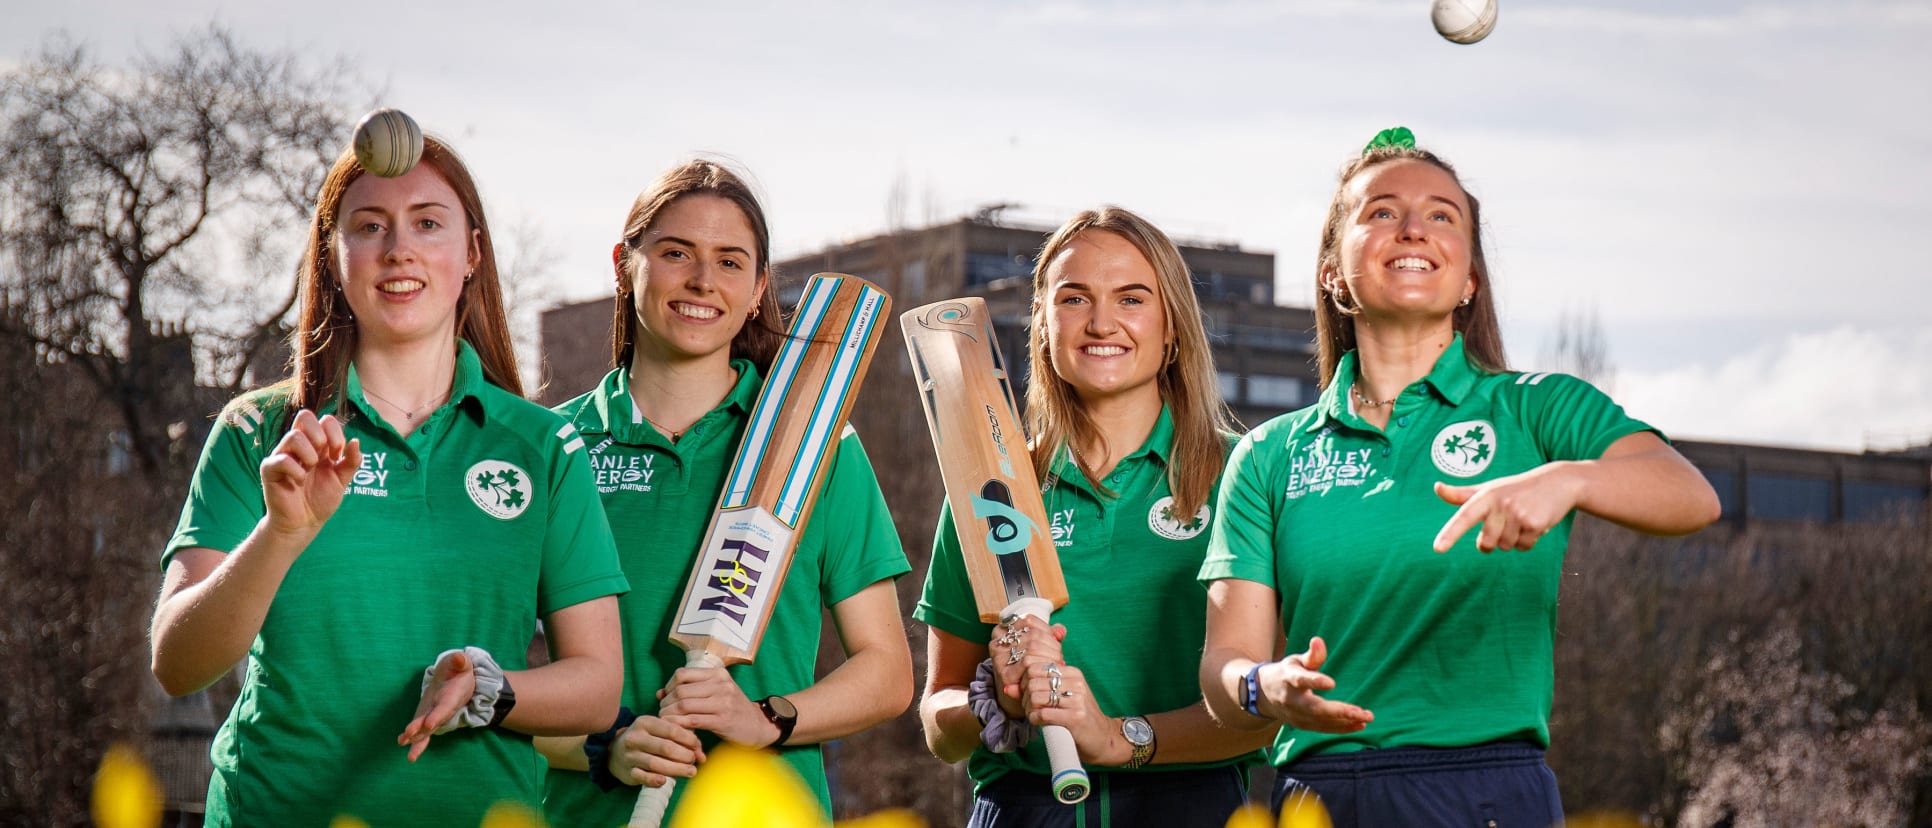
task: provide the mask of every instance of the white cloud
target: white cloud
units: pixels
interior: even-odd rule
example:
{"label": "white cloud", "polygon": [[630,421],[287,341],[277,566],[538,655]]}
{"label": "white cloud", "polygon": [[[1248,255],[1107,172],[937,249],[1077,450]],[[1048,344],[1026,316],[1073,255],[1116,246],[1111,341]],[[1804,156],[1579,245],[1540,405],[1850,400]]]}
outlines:
{"label": "white cloud", "polygon": [[1651,372],[1623,370],[1616,379],[1616,395],[1627,411],[1677,437],[1795,445],[1846,450],[1895,449],[1932,440],[1932,331],[1922,326],[1873,329],[1847,325],[1821,331],[1796,333],[1728,358]]}

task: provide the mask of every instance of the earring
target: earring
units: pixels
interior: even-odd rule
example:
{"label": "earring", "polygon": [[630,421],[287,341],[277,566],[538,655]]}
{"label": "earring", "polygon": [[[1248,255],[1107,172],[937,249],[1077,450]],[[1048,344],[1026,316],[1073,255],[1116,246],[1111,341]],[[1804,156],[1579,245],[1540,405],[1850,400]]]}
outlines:
{"label": "earring", "polygon": [[468,283],[473,280],[474,274],[474,268],[472,267],[465,276],[463,282]]}
{"label": "earring", "polygon": [[754,303],[748,318],[754,320],[758,318],[760,314],[761,308],[760,304]]}
{"label": "earring", "polygon": [[1349,295],[1343,283],[1338,283],[1331,288],[1332,295],[1331,302],[1338,312],[1346,316],[1352,316],[1359,315],[1360,311],[1359,305],[1354,305],[1349,302]]}
{"label": "earring", "polygon": [[1165,352],[1165,365],[1171,365],[1178,361],[1178,341],[1171,340],[1166,343]]}
{"label": "earring", "polygon": [[1469,306],[1473,298],[1473,294],[1465,295],[1459,303],[1459,306]]}

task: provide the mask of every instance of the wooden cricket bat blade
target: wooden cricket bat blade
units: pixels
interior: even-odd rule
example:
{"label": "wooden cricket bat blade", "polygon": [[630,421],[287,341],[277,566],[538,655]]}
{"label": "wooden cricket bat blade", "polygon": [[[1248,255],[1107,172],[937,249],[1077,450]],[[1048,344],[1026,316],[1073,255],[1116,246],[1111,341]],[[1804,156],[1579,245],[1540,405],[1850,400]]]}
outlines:
{"label": "wooden cricket bat blade", "polygon": [[[754,405],[681,600],[669,639],[687,651],[687,666],[731,666],[753,662],[805,524],[812,511],[890,309],[890,296],[869,281],[839,274],[817,274],[808,281],[782,345]],[[641,791],[630,824],[634,828],[658,828],[674,788],[674,781]]]}

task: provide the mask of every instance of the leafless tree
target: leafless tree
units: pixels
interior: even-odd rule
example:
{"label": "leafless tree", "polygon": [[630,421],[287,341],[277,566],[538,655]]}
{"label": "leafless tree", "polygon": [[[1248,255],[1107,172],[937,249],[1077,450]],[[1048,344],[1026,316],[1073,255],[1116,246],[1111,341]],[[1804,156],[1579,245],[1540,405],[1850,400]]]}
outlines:
{"label": "leafless tree", "polygon": [[[156,560],[182,499],[194,451],[214,409],[240,386],[247,364],[273,345],[293,298],[293,263],[321,177],[349,135],[339,67],[315,67],[291,54],[253,52],[220,28],[206,28],[126,65],[101,65],[67,38],[51,38],[40,54],[0,75],[0,390],[0,500],[9,510],[0,524],[0,769],[0,825],[86,826],[92,777],[105,749],[118,740],[153,748],[146,629],[160,575]],[[167,780],[189,802],[200,793]]]}
{"label": "leafless tree", "polygon": [[1592,306],[1584,309],[1565,310],[1559,315],[1556,328],[1546,347],[1541,362],[1547,369],[1572,374],[1587,381],[1608,393],[1614,389],[1615,368],[1610,359],[1608,344],[1597,309]]}
{"label": "leafless tree", "polygon": [[507,232],[497,234],[500,275],[510,330],[527,396],[541,399],[543,378],[540,321],[542,311],[559,304],[556,268],[560,255],[538,221],[524,215],[510,223]]}
{"label": "leafless tree", "polygon": [[[297,244],[321,177],[348,137],[341,68],[316,68],[292,53],[262,53],[245,48],[223,29],[212,27],[179,39],[169,52],[139,56],[130,67],[102,67],[81,45],[53,37],[38,55],[0,79],[0,304],[20,311],[0,318],[0,335],[24,341],[46,357],[74,365],[112,407],[138,466],[150,474],[163,466],[170,391],[195,378],[164,362],[162,321],[191,327],[201,355],[228,385],[238,386],[251,351],[273,344],[263,333],[285,315],[295,299],[287,250]],[[251,268],[248,278],[224,280],[215,274],[225,241],[230,262]]]}

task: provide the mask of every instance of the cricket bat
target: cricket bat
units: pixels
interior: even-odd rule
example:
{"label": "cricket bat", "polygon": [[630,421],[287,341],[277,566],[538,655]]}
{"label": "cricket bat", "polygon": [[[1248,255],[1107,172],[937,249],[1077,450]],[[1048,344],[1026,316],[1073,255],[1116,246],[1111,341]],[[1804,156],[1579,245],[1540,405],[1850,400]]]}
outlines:
{"label": "cricket bat", "polygon": [[[1038,483],[1021,428],[1008,365],[1002,358],[984,299],[970,297],[922,306],[902,314],[901,322],[980,620],[993,624],[1010,615],[1031,615],[1044,620],[1069,600]],[[1090,779],[1081,765],[1074,740],[1063,726],[1048,726],[1042,729],[1051,765],[1051,786],[1058,801],[1071,804],[1085,799],[1090,789]]]}
{"label": "cricket bat", "polygon": [[[890,309],[890,296],[869,281],[840,274],[817,274],[808,281],[783,344],[753,408],[668,638],[687,652],[687,666],[728,667],[752,662],[790,565],[792,553],[810,515]],[[630,821],[631,828],[657,828],[662,822],[676,779],[641,791]]]}

